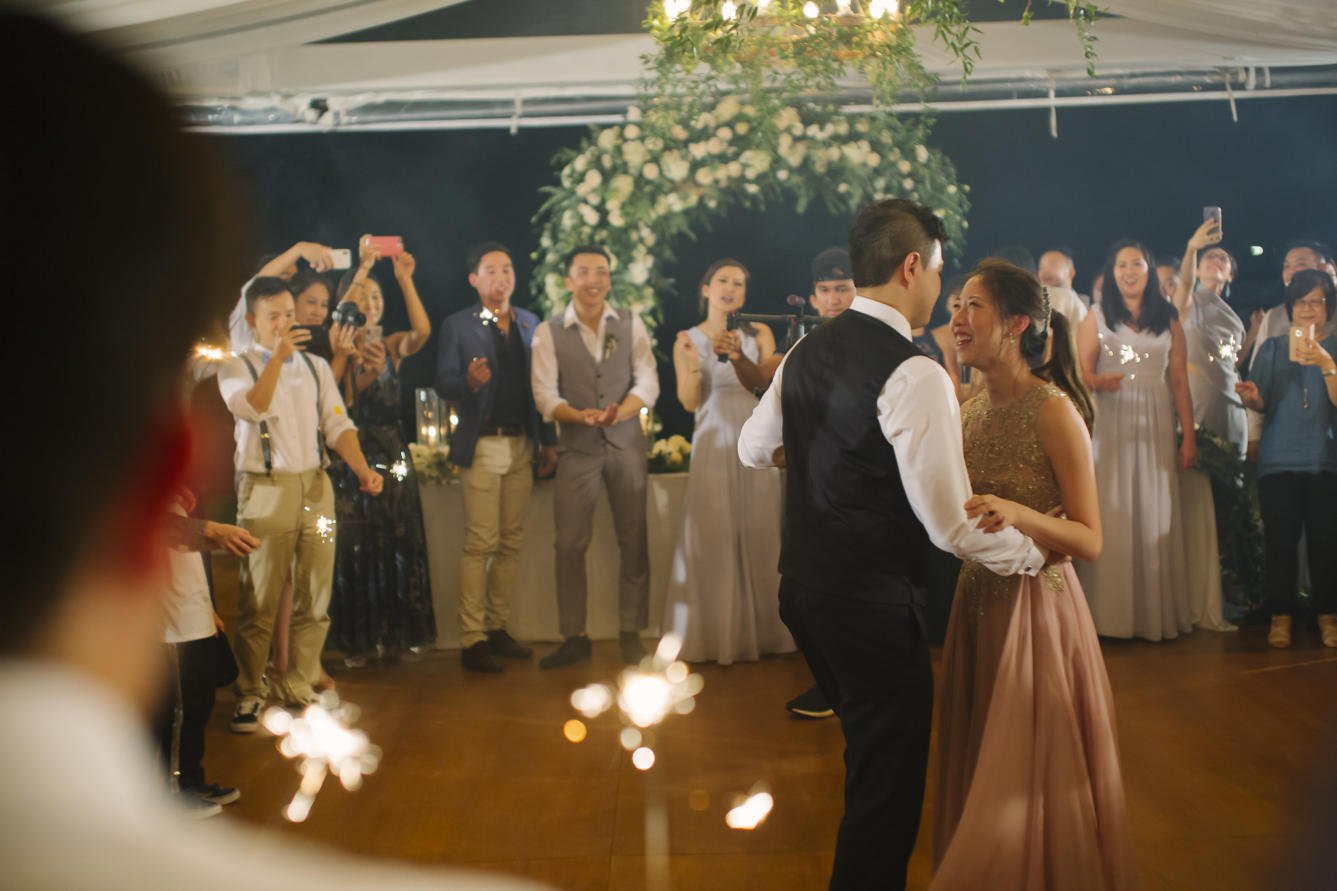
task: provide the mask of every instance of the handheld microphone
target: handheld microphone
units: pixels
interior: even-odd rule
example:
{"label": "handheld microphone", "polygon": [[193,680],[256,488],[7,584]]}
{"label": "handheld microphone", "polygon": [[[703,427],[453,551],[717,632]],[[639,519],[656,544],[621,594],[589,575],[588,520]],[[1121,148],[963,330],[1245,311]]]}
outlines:
{"label": "handheld microphone", "polygon": [[[726,330],[731,332],[737,330],[739,326],[736,310],[726,315]],[[725,363],[729,361],[729,357],[725,354],[717,354],[717,361],[721,363]]]}

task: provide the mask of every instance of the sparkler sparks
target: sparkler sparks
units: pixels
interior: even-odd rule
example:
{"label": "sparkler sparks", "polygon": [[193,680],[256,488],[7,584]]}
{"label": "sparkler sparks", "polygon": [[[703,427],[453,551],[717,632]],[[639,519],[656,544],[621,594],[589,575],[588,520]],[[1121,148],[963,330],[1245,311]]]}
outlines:
{"label": "sparkler sparks", "polygon": [[[337,523],[335,519],[322,515],[318,515],[316,521],[316,531],[323,541],[329,542],[334,540],[335,530]],[[305,505],[304,510],[310,512],[311,508]]]}
{"label": "sparkler sparks", "polygon": [[205,344],[196,345],[195,352],[195,356],[201,359],[209,361],[221,361],[229,355],[227,351],[221,348],[212,346]]}
{"label": "sparkler sparks", "polygon": [[373,773],[379,765],[381,754],[379,748],[371,744],[365,733],[350,726],[357,718],[357,709],[350,704],[340,702],[333,692],[323,694],[319,703],[311,703],[298,718],[281,708],[272,707],[262,716],[265,728],[279,738],[278,749],[285,758],[295,760],[302,777],[299,788],[285,810],[285,817],[292,822],[301,822],[306,819],[328,774],[335,775],[346,790],[353,791],[360,787],[363,776]]}

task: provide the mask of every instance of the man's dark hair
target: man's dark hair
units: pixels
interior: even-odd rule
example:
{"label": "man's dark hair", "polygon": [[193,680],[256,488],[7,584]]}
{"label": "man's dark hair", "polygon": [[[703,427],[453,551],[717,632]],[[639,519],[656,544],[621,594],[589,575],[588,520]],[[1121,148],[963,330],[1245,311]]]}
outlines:
{"label": "man's dark hair", "polygon": [[849,230],[850,254],[855,288],[880,286],[890,281],[897,270],[911,253],[918,252],[927,259],[934,241],[947,242],[947,234],[942,222],[927,206],[901,198],[889,198],[870,204],[861,209]]}
{"label": "man's dark hair", "polygon": [[1332,250],[1324,243],[1310,239],[1296,239],[1287,243],[1282,252],[1282,258],[1292,250],[1299,248],[1309,249],[1317,257],[1319,261],[1330,264],[1334,262]]}
{"label": "man's dark hair", "polygon": [[295,299],[302,293],[310,287],[317,284],[325,286],[333,299],[334,284],[328,275],[317,272],[308,266],[304,266],[286,283],[287,289],[291,292]]}
{"label": "man's dark hair", "polygon": [[1158,255],[1155,260],[1155,268],[1166,267],[1172,267],[1177,273],[1182,262],[1182,258],[1169,255]]}
{"label": "man's dark hair", "polygon": [[257,302],[282,293],[290,293],[290,287],[288,282],[275,276],[261,276],[253,279],[244,287],[243,296],[247,313],[253,313]]}
{"label": "man's dark hair", "polygon": [[1028,249],[1021,245],[1011,244],[998,247],[990,256],[994,258],[1003,260],[1034,275],[1038,273],[1038,266],[1035,258]]}
{"label": "man's dark hair", "polygon": [[514,263],[514,257],[510,249],[502,243],[494,241],[487,241],[472,246],[467,250],[466,260],[470,274],[477,273],[480,264],[484,256],[490,253],[497,252],[503,253]]}
{"label": "man's dark hair", "polygon": [[[0,597],[0,653],[29,647],[60,604],[56,597],[124,505],[119,502],[146,472],[145,461],[163,447],[163,426],[179,409],[182,374],[190,347],[228,310],[245,275],[236,192],[202,137],[184,135],[172,110],[143,77],[92,43],[38,17],[0,10],[0,85],[7,96],[5,115],[10,132],[24,135],[2,141],[0,161],[0,243],[23,246],[8,255],[6,277],[12,292],[39,297],[13,305],[15,330],[40,330],[58,312],[62,352],[77,360],[45,363],[40,385],[12,376],[5,389],[6,410],[40,435],[40,465],[60,472],[11,472],[6,492],[8,510],[23,520],[10,537],[4,589]],[[7,436],[2,460],[8,468],[35,467],[31,439]],[[112,350],[114,361],[92,374],[89,361]],[[89,453],[87,434],[96,430],[97,448]]]}
{"label": "man's dark hair", "polygon": [[838,281],[852,279],[852,265],[848,251],[839,247],[831,247],[818,254],[812,261],[812,280],[814,285],[824,281]]}
{"label": "man's dark hair", "polygon": [[1327,310],[1327,316],[1330,321],[1337,310],[1337,292],[1331,279],[1327,274],[1319,270],[1307,269],[1296,273],[1292,278],[1284,293],[1284,303],[1288,317],[1293,318],[1293,305],[1317,288],[1322,292]]}
{"label": "man's dark hair", "polygon": [[601,255],[611,265],[611,256],[603,246],[591,244],[577,246],[566,255],[564,262],[564,267],[568,275],[569,275],[576,257],[580,255],[589,254]]}
{"label": "man's dark hair", "polygon": [[1040,257],[1047,253],[1054,252],[1059,253],[1064,256],[1075,266],[1075,255],[1071,248],[1064,245],[1052,245],[1042,250]]}

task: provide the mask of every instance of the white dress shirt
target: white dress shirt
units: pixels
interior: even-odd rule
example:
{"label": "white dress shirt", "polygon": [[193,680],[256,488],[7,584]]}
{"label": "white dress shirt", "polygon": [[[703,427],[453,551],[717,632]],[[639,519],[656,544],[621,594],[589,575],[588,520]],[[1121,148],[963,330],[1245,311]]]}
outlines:
{"label": "white dress shirt", "polygon": [[[545,420],[550,422],[557,407],[568,402],[560,395],[558,383],[559,373],[554,345],[548,335],[546,323],[536,327],[532,340],[531,363],[531,379],[536,405]],[[657,367],[647,330],[643,321],[634,312],[631,317],[632,383],[628,395],[635,395],[648,407],[653,407],[659,394]],[[579,321],[573,305],[569,304],[560,315],[554,316],[566,328],[576,325],[584,345],[597,364],[603,360],[608,320],[617,318],[617,309],[607,304],[594,332]],[[581,406],[580,408],[604,408],[604,406]]]}
{"label": "white dress shirt", "polygon": [[[186,887],[194,891],[292,891],[311,887],[329,891],[485,891],[537,891],[539,886],[500,875],[421,867],[353,856],[301,842],[281,832],[223,818],[206,823],[190,819],[166,794],[166,774],[156,761],[143,718],[99,680],[54,663],[30,658],[0,660],[0,708],[10,717],[0,738],[0,865],[0,884],[7,888],[118,891],[172,891]],[[298,777],[288,770],[295,788]]]}
{"label": "white dress shirt", "polygon": [[[887,442],[893,447],[903,487],[913,510],[935,546],[962,559],[976,561],[999,575],[1037,575],[1043,567],[1044,557],[1032,541],[1012,526],[998,533],[983,533],[966,516],[964,504],[973,495],[964,461],[960,410],[949,378],[941,366],[925,355],[905,359],[885,382],[876,401],[878,421]],[[773,466],[773,454],[784,442],[781,398],[782,376],[792,348],[782,361],[767,392],[741,431],[737,450],[743,465],[755,468]],[[848,309],[880,320],[911,341],[911,328],[905,317],[891,306],[857,295]]]}
{"label": "white dress shirt", "polygon": [[249,280],[242,290],[238,302],[229,316],[229,336],[231,352],[239,355],[257,346],[254,336],[254,332],[246,319],[245,287],[250,285]]}
{"label": "white dress shirt", "polygon": [[1047,286],[1053,310],[1063,313],[1070,324],[1070,328],[1074,333],[1078,325],[1083,321],[1089,310],[1074,290],[1068,287],[1056,286]]}
{"label": "white dress shirt", "polygon": [[[330,449],[344,432],[357,429],[347,412],[329,364],[322,357],[306,354],[320,379],[318,417],[316,380],[301,357],[295,353],[284,364],[268,409],[264,413],[257,412],[246,397],[255,384],[240,355],[230,357],[219,370],[218,383],[223,400],[234,416],[236,444],[235,467],[238,472],[265,473],[258,422],[265,421],[269,430],[274,472],[299,473],[321,468],[329,461],[322,462],[318,428]],[[269,351],[256,346],[242,354],[251,362],[257,374],[261,374],[270,357]]]}

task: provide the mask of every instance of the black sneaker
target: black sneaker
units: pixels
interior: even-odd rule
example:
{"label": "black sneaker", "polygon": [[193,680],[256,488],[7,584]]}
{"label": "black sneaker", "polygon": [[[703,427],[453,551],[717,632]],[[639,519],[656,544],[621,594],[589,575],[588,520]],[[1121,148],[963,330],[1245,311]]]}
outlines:
{"label": "black sneaker", "polygon": [[254,697],[244,697],[237,705],[230,723],[230,730],[235,733],[252,733],[258,729],[259,723],[258,714],[263,704],[261,699]]}
{"label": "black sneaker", "polygon": [[819,687],[815,685],[813,687],[786,703],[786,709],[796,716],[807,719],[820,719],[832,717],[834,712]]}
{"label": "black sneaker", "polygon": [[204,800],[209,801],[221,806],[234,803],[242,796],[238,788],[228,787],[223,787],[215,783],[191,790],[200,795]]}
{"label": "black sneaker", "polygon": [[640,639],[639,633],[634,631],[624,631],[619,633],[619,644],[622,657],[624,662],[629,665],[639,664],[646,655],[646,651]]}
{"label": "black sneaker", "polygon": [[585,634],[579,634],[568,638],[553,652],[539,661],[540,668],[547,669],[563,667],[577,662],[590,660],[592,652],[591,642]]}
{"label": "black sneaker", "polygon": [[182,789],[177,794],[177,799],[188,817],[192,819],[204,819],[218,816],[222,811],[221,805],[202,796],[199,790],[191,789]]}
{"label": "black sneaker", "polygon": [[505,669],[500,659],[494,652],[488,641],[480,641],[463,650],[461,654],[461,662],[464,668],[481,673],[500,673]]}
{"label": "black sneaker", "polygon": [[502,657],[520,659],[527,659],[532,657],[533,652],[532,648],[519,644],[504,628],[487,632],[488,641],[494,654]]}

